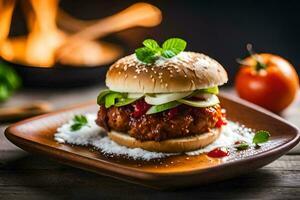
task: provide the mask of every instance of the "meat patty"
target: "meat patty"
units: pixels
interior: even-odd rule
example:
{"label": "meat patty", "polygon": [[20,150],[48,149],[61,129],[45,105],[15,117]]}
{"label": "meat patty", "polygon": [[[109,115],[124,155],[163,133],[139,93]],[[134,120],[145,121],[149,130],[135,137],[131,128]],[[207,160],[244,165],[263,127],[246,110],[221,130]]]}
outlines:
{"label": "meat patty", "polygon": [[148,115],[144,114],[137,117],[133,115],[134,111],[134,107],[132,105],[120,107],[111,107],[107,109],[101,104],[98,114],[97,124],[107,130],[113,130],[129,134],[131,136],[141,141],[150,141],[148,140],[160,141],[168,139],[190,136],[203,133],[208,131],[212,128],[214,128],[217,122],[222,116],[221,107],[218,105],[206,108],[196,108],[184,105],[181,105],[173,109],[155,114]]}

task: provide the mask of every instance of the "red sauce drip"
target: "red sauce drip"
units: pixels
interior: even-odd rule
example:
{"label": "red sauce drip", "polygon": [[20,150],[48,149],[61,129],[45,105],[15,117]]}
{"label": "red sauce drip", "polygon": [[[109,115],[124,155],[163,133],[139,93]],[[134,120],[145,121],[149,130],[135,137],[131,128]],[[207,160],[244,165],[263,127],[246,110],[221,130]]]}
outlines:
{"label": "red sauce drip", "polygon": [[207,153],[208,156],[210,157],[217,158],[221,158],[229,155],[229,153],[227,149],[225,148],[217,148]]}
{"label": "red sauce drip", "polygon": [[221,116],[216,123],[215,127],[219,128],[222,127],[222,126],[227,124],[227,123]]}
{"label": "red sauce drip", "polygon": [[227,124],[226,115],[226,114],[225,110],[221,109],[223,110],[220,112],[222,112],[221,117],[219,117],[217,122],[216,123],[215,127],[219,128],[222,127],[222,126]]}
{"label": "red sauce drip", "polygon": [[134,104],[134,112],[132,113],[133,117],[139,117],[145,114],[147,111],[147,110],[152,106],[148,104],[143,100],[145,99],[142,99],[138,101]]}

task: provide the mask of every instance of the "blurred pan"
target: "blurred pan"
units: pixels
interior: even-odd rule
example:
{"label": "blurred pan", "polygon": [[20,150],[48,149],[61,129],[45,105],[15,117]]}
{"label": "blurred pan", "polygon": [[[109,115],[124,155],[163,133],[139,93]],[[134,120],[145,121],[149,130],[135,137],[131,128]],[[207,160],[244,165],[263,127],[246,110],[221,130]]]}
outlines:
{"label": "blurred pan", "polygon": [[53,67],[49,68],[36,67],[32,66],[27,66],[20,64],[12,63],[4,60],[4,61],[14,67],[14,68],[21,77],[23,82],[23,86],[38,87],[69,87],[86,86],[98,83],[104,82],[105,78],[105,75],[109,65],[96,66],[90,67],[77,67],[69,66],[58,64]]}
{"label": "blurred pan", "polygon": [[[2,58],[3,61],[13,67],[22,79],[24,86],[35,87],[44,87],[55,88],[57,87],[62,88],[71,87],[86,86],[95,84],[100,83],[104,83],[105,79],[105,75],[109,67],[115,60],[113,60],[109,63],[103,65],[91,66],[74,66],[57,63],[52,67],[39,67],[27,65],[15,62],[8,61]],[[128,51],[126,45],[119,41],[116,42],[123,47],[123,52],[121,56]]]}

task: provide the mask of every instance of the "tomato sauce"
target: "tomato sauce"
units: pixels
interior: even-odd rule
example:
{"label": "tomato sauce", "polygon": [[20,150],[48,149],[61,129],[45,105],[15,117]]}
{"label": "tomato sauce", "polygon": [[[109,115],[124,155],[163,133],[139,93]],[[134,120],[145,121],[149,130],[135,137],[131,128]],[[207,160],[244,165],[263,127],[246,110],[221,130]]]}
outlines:
{"label": "tomato sauce", "polygon": [[221,158],[229,155],[229,151],[225,148],[217,148],[207,153],[208,156],[214,158]]}

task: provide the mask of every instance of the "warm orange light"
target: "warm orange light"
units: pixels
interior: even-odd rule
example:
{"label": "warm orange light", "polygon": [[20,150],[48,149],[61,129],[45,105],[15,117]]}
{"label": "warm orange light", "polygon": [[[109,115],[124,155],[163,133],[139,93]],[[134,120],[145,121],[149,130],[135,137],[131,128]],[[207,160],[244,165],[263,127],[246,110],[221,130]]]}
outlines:
{"label": "warm orange light", "polygon": [[11,38],[7,38],[10,28],[12,12],[14,8],[15,0],[1,0],[0,5],[0,55],[6,60],[32,66],[43,67],[50,67],[59,62],[67,65],[80,66],[91,66],[105,64],[111,62],[121,55],[122,50],[118,47],[114,45],[106,43],[93,41],[96,39],[112,33],[136,26],[140,26],[149,27],[158,25],[161,21],[161,13],[159,9],[147,3],[137,3],[116,14],[103,19],[90,21],[85,22],[65,15],[58,15],[63,17],[63,24],[69,24],[74,27],[78,27],[78,24],[83,25],[82,30],[75,30],[79,32],[71,35],[58,29],[56,22],[58,7],[58,0],[48,0],[38,1],[34,0],[22,1],[22,6],[25,13],[29,34],[26,36]]}

